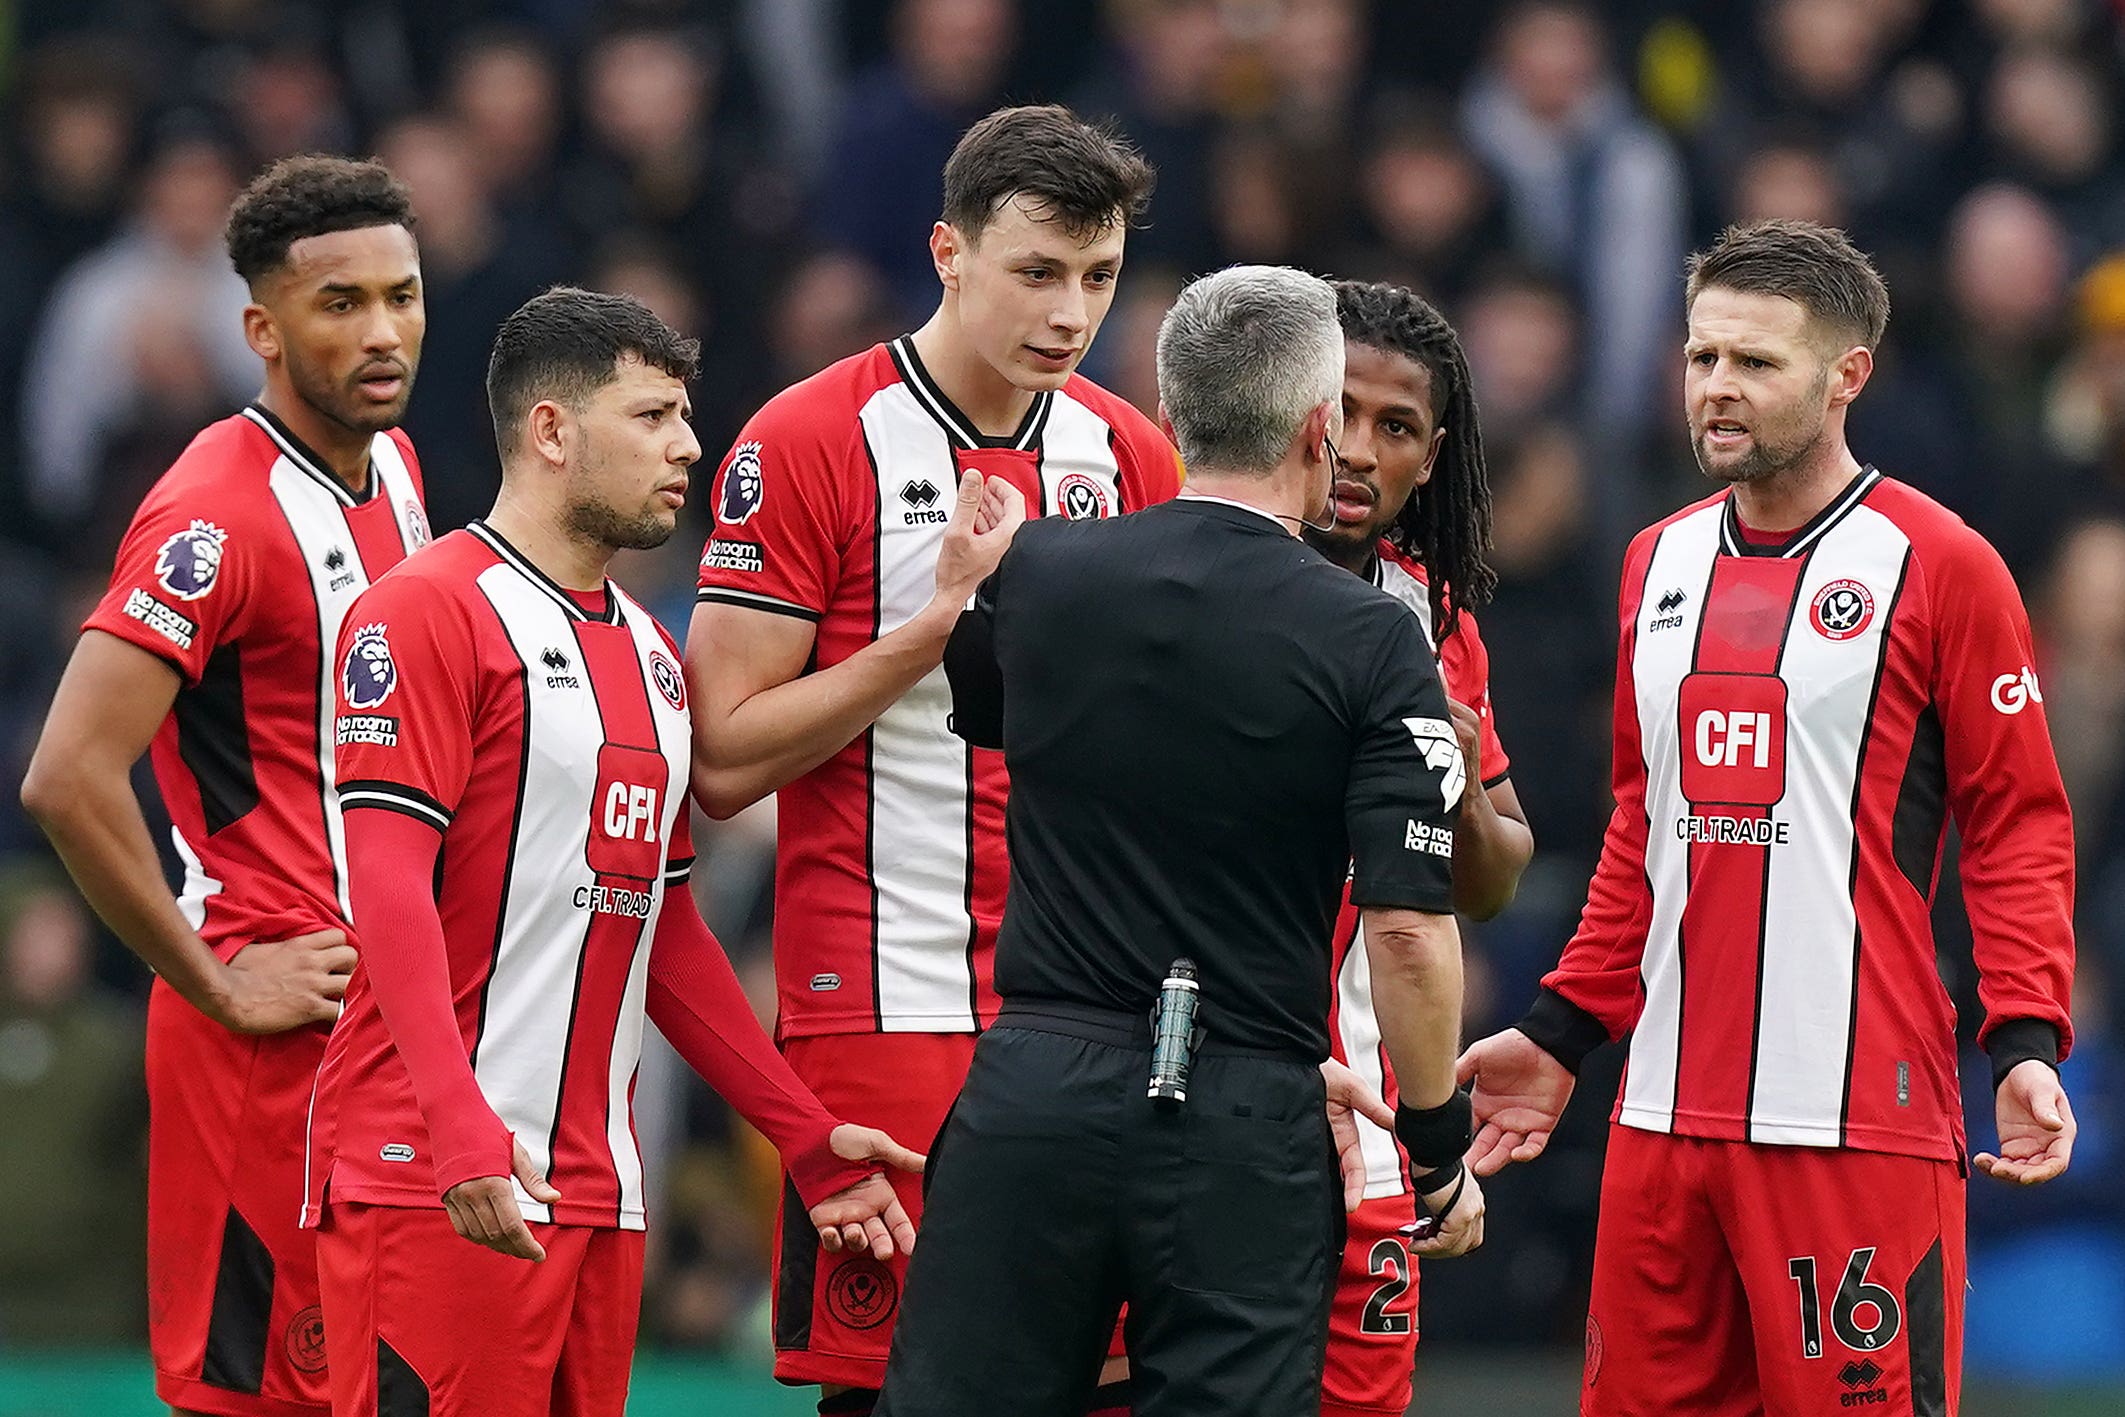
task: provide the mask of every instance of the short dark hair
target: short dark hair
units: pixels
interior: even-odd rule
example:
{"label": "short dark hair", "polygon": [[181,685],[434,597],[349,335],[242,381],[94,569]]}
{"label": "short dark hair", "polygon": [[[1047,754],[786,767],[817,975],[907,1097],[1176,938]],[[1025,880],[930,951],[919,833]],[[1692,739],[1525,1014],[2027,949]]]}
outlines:
{"label": "short dark hair", "polygon": [[1804,307],[1811,319],[1853,343],[1875,349],[1883,338],[1891,308],[1885,283],[1869,257],[1857,248],[1842,230],[1803,220],[1779,219],[1729,226],[1709,248],[1692,256],[1687,265],[1686,299],[1693,304],[1700,292],[1710,287],[1788,298]]}
{"label": "short dark hair", "polygon": [[1486,557],[1490,546],[1492,499],[1473,383],[1459,336],[1440,311],[1413,291],[1391,284],[1344,281],[1335,284],[1339,318],[1346,341],[1410,359],[1430,373],[1430,397],[1435,423],[1446,431],[1430,481],[1413,493],[1385,534],[1390,544],[1419,560],[1427,572],[1435,644],[1442,646],[1456,628],[1460,610],[1488,604],[1498,580]]}
{"label": "short dark hair", "polygon": [[224,238],[236,271],[250,283],[284,265],[292,244],[312,236],[393,224],[412,231],[415,221],[410,196],[404,184],[379,162],[318,154],[306,154],[281,159],[258,174],[232,204]]}
{"label": "short dark hair", "polygon": [[1006,200],[1019,193],[1039,200],[1074,238],[1133,224],[1146,208],[1155,180],[1154,170],[1137,149],[1110,127],[1088,123],[1064,106],[1048,105],[1003,108],[978,121],[961,137],[943,170],[943,219],[975,239]]}
{"label": "short dark hair", "polygon": [[528,300],[504,321],[494,340],[486,377],[486,389],[499,449],[506,457],[518,426],[533,405],[546,398],[576,407],[616,377],[620,361],[630,356],[683,381],[691,380],[698,370],[700,343],[671,329],[638,298],[557,285]]}

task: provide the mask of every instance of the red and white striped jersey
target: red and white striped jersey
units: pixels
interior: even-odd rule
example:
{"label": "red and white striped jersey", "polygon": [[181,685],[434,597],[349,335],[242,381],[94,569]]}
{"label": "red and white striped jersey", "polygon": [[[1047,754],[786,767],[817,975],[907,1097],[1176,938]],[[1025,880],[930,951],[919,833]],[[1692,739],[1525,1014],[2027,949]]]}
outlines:
{"label": "red and white striped jersey", "polygon": [[1724,1140],[1866,1149],[1953,1160],[1963,1149],[1951,1002],[1939,976],[1928,916],[1949,814],[1964,838],[1961,873],[1989,1029],[2011,1018],[2045,1020],[2070,1044],[2072,853],[2070,816],[2045,724],[2026,614],[2013,581],[1992,547],[1937,502],[1868,468],[1820,515],[1779,545],[1753,544],[1727,495],[1700,502],[1637,536],[1624,563],[1615,719],[1614,814],[1579,930],[1545,985],[1632,1043],[1616,1118],[1633,1127]]}
{"label": "red and white striped jersey", "polygon": [[[1333,957],[1335,979],[1330,1032],[1333,1057],[1351,1067],[1392,1106],[1398,1093],[1374,1006],[1360,913],[1350,904],[1347,882],[1337,921]],[[1479,717],[1480,776],[1485,790],[1504,782],[1509,774],[1509,760],[1495,729],[1488,684],[1489,656],[1472,613],[1463,609],[1439,656],[1440,677],[1449,698],[1474,708]],[[1423,564],[1381,540],[1373,573],[1374,584],[1409,608],[1436,649],[1427,575]],[[1366,1167],[1366,1199],[1398,1195],[1408,1189],[1404,1159],[1392,1133],[1356,1115]]]}
{"label": "red and white striped jersey", "polygon": [[[985,437],[940,391],[905,338],[842,361],[775,397],[750,421],[718,473],[712,500],[717,521],[700,565],[698,598],[797,617],[817,624],[814,666],[831,667],[912,618],[934,594],[936,558],[963,472],[1009,477],[1027,497],[1029,513],[1081,518],[1110,516],[1170,498],[1178,491],[1178,456],[1156,428],[1129,404],[1080,377],[1035,398],[1021,427],[1006,438]],[[973,1031],[995,1016],[991,963],[1008,880],[1002,821],[1007,783],[1000,753],[972,748],[949,729],[950,689],[941,667],[925,677],[838,754],[780,790],[775,933],[780,1035]]]}
{"label": "red and white striped jersey", "polygon": [[[517,1190],[523,1213],[536,1221],[643,1228],[643,1172],[630,1109],[644,1019],[651,936],[667,882],[684,880],[692,860],[685,814],[691,735],[677,648],[647,612],[608,582],[603,615],[590,612],[483,523],[473,523],[407,564],[361,599],[341,636],[338,720],[339,792],[345,810],[398,810],[442,832],[437,895],[458,1030],[484,1099],[566,1199],[549,1207]],[[358,972],[326,1054],[313,1108],[307,1218],[315,1223],[328,1181],[335,1197],[369,1203],[429,1207],[438,1205],[426,1125],[365,973]]]}
{"label": "red and white striped jersey", "polygon": [[249,943],[341,926],[347,913],[343,830],[332,788],[333,649],[346,608],[375,579],[429,539],[420,476],[410,441],[397,429],[373,437],[367,493],[354,495],[272,415],[255,404],[202,430],[147,495],[120,546],[107,593],[83,628],[107,632],[170,662],[184,678],[171,712],[152,741],[151,760],[185,871],[178,902],[188,922],[225,958]]}

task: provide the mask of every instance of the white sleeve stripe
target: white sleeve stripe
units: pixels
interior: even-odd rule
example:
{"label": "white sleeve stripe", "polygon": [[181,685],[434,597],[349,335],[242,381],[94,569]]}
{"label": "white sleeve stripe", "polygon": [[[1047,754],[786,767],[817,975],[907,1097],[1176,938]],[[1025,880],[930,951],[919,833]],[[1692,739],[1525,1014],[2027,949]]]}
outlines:
{"label": "white sleeve stripe", "polygon": [[450,825],[452,815],[431,803],[410,795],[396,793],[374,787],[364,787],[355,789],[344,789],[339,793],[342,808],[373,807],[401,811],[428,821],[441,828]]}

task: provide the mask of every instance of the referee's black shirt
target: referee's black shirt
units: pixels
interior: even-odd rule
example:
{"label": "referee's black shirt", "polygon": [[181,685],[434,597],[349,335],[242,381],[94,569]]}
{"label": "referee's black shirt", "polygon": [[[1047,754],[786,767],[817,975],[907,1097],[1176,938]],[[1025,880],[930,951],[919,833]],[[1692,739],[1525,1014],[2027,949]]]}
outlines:
{"label": "referee's black shirt", "polygon": [[1443,691],[1420,627],[1404,606],[1314,552],[1270,516],[1231,502],[1186,497],[1111,520],[1029,522],[959,624],[947,653],[957,733],[978,745],[1004,748],[1011,786],[1007,818],[1011,879],[996,960],[996,986],[1006,1004],[1053,1000],[1128,1011],[1148,1009],[1173,958],[1191,956],[1201,975],[1202,1022],[1217,1041],[1318,1059],[1328,1056],[1331,932],[1347,867],[1356,905],[1451,911],[1451,829],[1464,775]]}

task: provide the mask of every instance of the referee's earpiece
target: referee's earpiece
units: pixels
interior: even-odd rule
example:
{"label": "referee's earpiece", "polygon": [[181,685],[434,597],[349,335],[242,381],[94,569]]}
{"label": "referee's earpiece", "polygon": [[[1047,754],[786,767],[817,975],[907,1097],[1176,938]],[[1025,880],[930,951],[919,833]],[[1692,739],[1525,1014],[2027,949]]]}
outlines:
{"label": "referee's earpiece", "polygon": [[1333,508],[1334,496],[1333,472],[1341,463],[1340,453],[1324,430],[1322,440],[1321,456],[1330,465],[1331,475],[1330,486],[1321,511],[1323,520],[1318,522],[1305,518],[1297,519],[1303,527],[1323,533],[1333,531],[1336,526]]}

